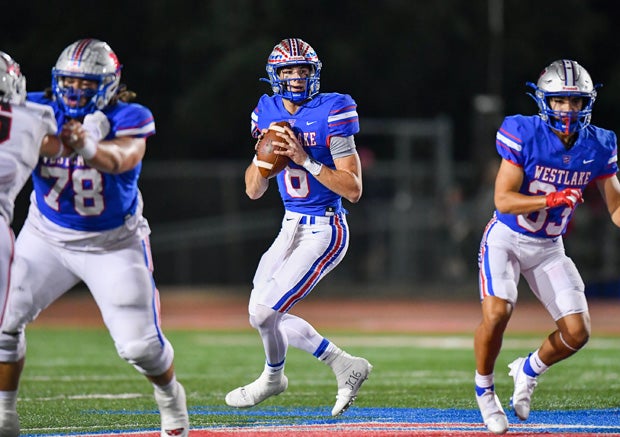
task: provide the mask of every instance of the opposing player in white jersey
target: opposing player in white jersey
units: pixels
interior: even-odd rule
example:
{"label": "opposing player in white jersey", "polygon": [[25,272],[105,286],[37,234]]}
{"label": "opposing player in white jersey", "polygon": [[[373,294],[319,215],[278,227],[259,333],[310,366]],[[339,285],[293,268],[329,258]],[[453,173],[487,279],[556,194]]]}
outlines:
{"label": "opposing player in white jersey", "polygon": [[[14,256],[14,235],[11,225],[13,219],[15,199],[24,186],[37,162],[40,154],[50,156],[57,154],[63,145],[56,135],[57,127],[52,107],[26,102],[26,77],[22,74],[19,64],[7,54],[0,51],[0,326],[6,313],[6,302],[9,291],[10,271]],[[16,399],[13,395],[6,396],[0,391],[0,435],[9,437],[18,436],[20,431],[19,420],[16,410]]]}
{"label": "opposing player in white jersey", "polygon": [[[336,416],[344,412],[353,402],[362,384],[373,369],[366,359],[349,355],[319,333],[306,321],[290,313],[291,309],[309,294],[319,281],[342,260],[348,248],[349,232],[341,197],[356,203],[362,194],[362,178],[359,158],[355,148],[354,135],[360,130],[355,101],[347,94],[319,93],[321,63],[312,47],[301,39],[284,39],[272,49],[266,68],[274,95],[262,95],[251,117],[252,135],[257,139],[274,121],[288,121],[292,127],[281,135],[282,154],[289,157],[291,162],[276,178],[285,211],[280,233],[261,259],[254,277],[249,304],[250,323],[261,335],[266,356],[264,370],[258,379],[227,394],[226,403],[237,408],[250,407],[286,390],[288,383],[284,370],[288,345],[305,351],[330,366],[336,376],[338,391],[332,415]],[[245,173],[246,193],[252,199],[259,199],[268,188],[269,180],[262,177],[256,165],[251,163]]]}
{"label": "opposing player in white jersey", "polygon": [[495,213],[484,231],[479,252],[479,280],[482,303],[482,320],[476,331],[474,343],[476,362],[475,385],[476,396],[485,424],[492,433],[503,434],[508,430],[508,421],[494,388],[494,366],[501,349],[503,335],[517,300],[517,285],[521,274],[558,326],[543,342],[541,346],[526,357],[518,358],[508,366],[515,385],[510,403],[518,419],[525,420],[529,417],[531,397],[539,376],[552,365],[574,354],[587,343],[590,333],[590,320],[583,282],[573,261],[565,254],[562,236],[578,205],[583,201],[582,192],[589,183],[596,184],[605,201],[613,223],[620,227],[620,184],[617,178],[617,140],[614,132],[590,125],[592,108],[597,94],[589,73],[573,60],[557,60],[544,69],[536,84],[528,83],[534,90],[532,96],[539,106],[539,114],[534,116],[517,115],[506,117],[496,136],[496,148],[502,159],[495,181]]}
{"label": "opposing player in white jersey", "polygon": [[142,105],[122,101],[129,93],[120,86],[121,65],[112,49],[104,42],[93,39],[83,39],[73,43],[63,50],[52,72],[52,92],[28,93],[29,100],[48,105],[54,111],[65,148],[56,157],[40,159],[32,175],[34,188],[28,217],[17,239],[10,291],[0,335],[0,397],[15,402],[19,380],[25,357],[25,327],[44,309],[79,282],[84,282],[96,301],[119,355],[152,382],[161,417],[161,436],[188,436],[189,422],[184,389],[176,380],[173,363],[174,350],[160,328],[159,295],[154,283],[148,236],[151,230],[142,214],[142,202],[137,183],[148,137],[155,133],[153,115]]}

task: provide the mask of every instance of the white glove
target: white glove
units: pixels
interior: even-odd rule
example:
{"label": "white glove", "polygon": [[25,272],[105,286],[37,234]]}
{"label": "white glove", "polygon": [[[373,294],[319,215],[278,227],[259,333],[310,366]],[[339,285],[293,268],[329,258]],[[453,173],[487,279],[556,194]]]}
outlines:
{"label": "white glove", "polygon": [[97,143],[99,142],[107,136],[110,130],[110,125],[109,121],[107,117],[103,112],[99,111],[95,111],[94,113],[86,115],[82,124],[83,128],[87,131],[88,135]]}

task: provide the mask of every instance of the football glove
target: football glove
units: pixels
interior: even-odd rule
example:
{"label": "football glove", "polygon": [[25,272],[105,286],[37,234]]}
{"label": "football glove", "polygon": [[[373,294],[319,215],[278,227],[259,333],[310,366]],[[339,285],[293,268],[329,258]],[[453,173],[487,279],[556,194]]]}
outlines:
{"label": "football glove", "polygon": [[546,195],[546,206],[550,208],[561,206],[568,206],[573,208],[579,203],[583,203],[582,191],[580,189],[572,188],[567,188],[560,191],[553,192]]}

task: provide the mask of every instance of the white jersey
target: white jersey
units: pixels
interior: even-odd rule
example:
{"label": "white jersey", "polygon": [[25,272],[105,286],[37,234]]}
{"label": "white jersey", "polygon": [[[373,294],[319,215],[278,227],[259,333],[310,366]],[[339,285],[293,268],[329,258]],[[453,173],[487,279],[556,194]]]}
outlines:
{"label": "white jersey", "polygon": [[13,218],[14,203],[18,194],[25,184],[38,161],[42,140],[46,134],[56,135],[57,126],[53,111],[51,107],[30,102],[25,102],[24,104],[18,105],[6,103],[0,103],[0,215],[10,224]]}

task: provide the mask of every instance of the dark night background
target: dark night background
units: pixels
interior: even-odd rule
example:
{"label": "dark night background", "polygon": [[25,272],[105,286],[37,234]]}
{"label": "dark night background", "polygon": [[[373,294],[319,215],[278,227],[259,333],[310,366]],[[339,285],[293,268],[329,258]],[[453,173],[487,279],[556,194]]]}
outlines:
{"label": "dark night background", "polygon": [[[124,1],[36,1],[12,2],[12,12],[3,14],[1,47],[20,62],[31,90],[41,89],[50,83],[50,70],[63,48],[78,38],[93,37],[108,41],[123,64],[123,81],[138,94],[138,101],[153,109],[159,133],[149,143],[148,160],[186,159],[197,160],[246,157],[250,153],[249,114],[261,93],[270,92],[267,84],[258,81],[271,48],[282,38],[296,36],[310,43],[323,61],[322,90],[346,92],[355,97],[363,124],[363,117],[427,117],[445,113],[455,121],[458,140],[457,158],[467,160],[472,138],[470,126],[473,94],[484,93],[500,94],[505,100],[505,113],[534,112],[534,102],[525,96],[525,80],[535,80],[541,69],[556,58],[573,58],[586,67],[595,81],[605,83],[595,107],[594,123],[613,129],[618,121],[614,109],[620,98],[620,74],[619,39],[615,34],[619,16],[613,0],[570,0],[556,1],[522,0],[446,0],[426,1],[404,0],[358,0],[293,2],[280,0]],[[504,5],[500,34],[492,34],[489,24],[489,5]]]}
{"label": "dark night background", "polygon": [[[265,76],[265,62],[273,46],[285,37],[300,37],[312,45],[323,63],[321,90],[350,93],[357,102],[362,133],[365,119],[426,119],[445,115],[453,122],[455,166],[474,168],[474,175],[465,181],[464,193],[474,193],[479,182],[480,156],[494,155],[494,123],[488,133],[476,131],[474,100],[477,95],[500,96],[500,115],[536,112],[535,102],[526,95],[525,81],[536,81],[539,72],[552,61],[565,57],[579,61],[590,73],[595,83],[604,83],[594,107],[593,124],[617,131],[619,123],[616,107],[620,101],[620,68],[617,1],[610,0],[441,0],[429,1],[407,0],[321,0],[298,2],[280,0],[104,1],[31,1],[15,2],[3,9],[0,47],[20,63],[31,91],[50,86],[50,71],[62,49],[79,38],[92,37],[107,41],[123,63],[122,82],[139,95],[136,101],[150,108],[156,118],[157,134],[149,140],[145,165],[173,162],[250,162],[254,143],[249,134],[249,115],[261,94],[270,92],[269,86],[258,79]],[[147,214],[157,235],[159,221],[218,213],[216,202],[188,200],[177,184],[167,192],[144,189]],[[476,247],[480,230],[477,226],[465,256],[472,262],[469,271],[475,275]],[[248,281],[265,242],[252,252],[243,281]],[[16,232],[25,209],[16,212]],[[373,145],[378,160],[386,151]],[[242,184],[242,166],[234,181]],[[232,196],[244,197],[241,185]],[[372,185],[365,180],[365,190],[372,191]],[[264,237],[267,243],[273,236],[271,232]],[[241,208],[258,208],[241,203]]]}

